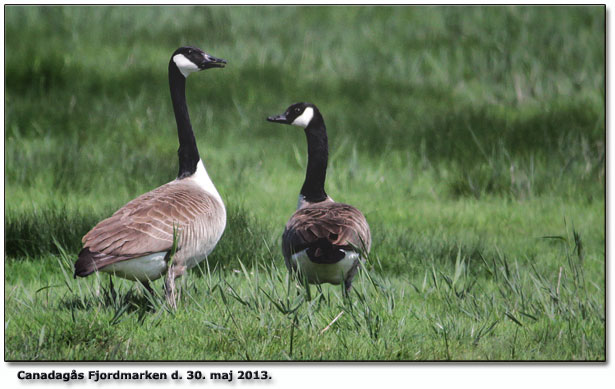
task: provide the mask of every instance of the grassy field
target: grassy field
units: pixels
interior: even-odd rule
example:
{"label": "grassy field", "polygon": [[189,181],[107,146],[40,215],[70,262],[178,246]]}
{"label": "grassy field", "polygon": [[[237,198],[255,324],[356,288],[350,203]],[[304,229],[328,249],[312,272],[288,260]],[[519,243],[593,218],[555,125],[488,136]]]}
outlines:
{"label": "grassy field", "polygon": [[[5,12],[5,360],[605,360],[605,11],[603,7],[180,7],[6,7]],[[160,280],[152,297],[139,284],[115,279],[116,295],[110,294],[107,275],[74,280],[71,273],[83,233],[131,199],[175,178],[177,139],[166,74],[170,53],[186,43],[228,60],[228,67],[193,75],[187,82],[188,103],[201,155],[228,209],[227,230],[208,262],[181,278],[181,297],[176,312],[165,306]],[[334,199],[355,205],[366,214],[373,236],[372,254],[355,282],[350,300],[343,298],[339,287],[328,285],[306,289],[289,280],[279,245],[284,224],[294,210],[306,163],[305,137],[301,130],[267,123],[265,118],[298,101],[314,102],[327,122],[331,154],[326,189]]]}

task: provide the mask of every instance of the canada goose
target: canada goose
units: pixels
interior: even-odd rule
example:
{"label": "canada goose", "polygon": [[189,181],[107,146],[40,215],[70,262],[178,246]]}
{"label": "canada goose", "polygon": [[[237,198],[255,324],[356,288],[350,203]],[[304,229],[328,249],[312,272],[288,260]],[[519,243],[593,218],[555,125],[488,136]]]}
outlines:
{"label": "canada goose", "polygon": [[[186,104],[185,91],[186,79],[190,73],[206,69],[224,67],[227,61],[209,55],[196,47],[181,47],[172,54],[168,68],[170,91],[177,127],[179,143],[179,172],[176,179],[136,198],[125,205],[108,218],[100,222],[82,238],[83,247],[75,264],[74,276],[86,277],[96,271],[102,271],[127,279],[141,281],[150,292],[149,282],[159,278],[166,273],[165,286],[166,299],[175,307],[175,279],[207,257],[215,247],[225,229],[226,221],[226,211],[222,199],[211,180],[199,155]],[[174,242],[175,232],[177,246],[171,263],[167,264]]]}
{"label": "canada goose", "polygon": [[310,283],[321,283],[344,284],[346,293],[350,290],[352,281],[361,262],[365,260],[365,256],[369,251],[371,244],[370,229],[364,216],[359,210],[349,205],[336,202],[326,194],[324,187],[328,158],[328,141],[324,119],[316,106],[309,103],[297,103],[290,106],[284,114],[268,117],[267,121],[303,127],[307,138],[308,152],[308,160],[305,180],[300,192],[296,211],[286,224],[282,239],[282,249],[286,264],[290,272],[300,271]]}

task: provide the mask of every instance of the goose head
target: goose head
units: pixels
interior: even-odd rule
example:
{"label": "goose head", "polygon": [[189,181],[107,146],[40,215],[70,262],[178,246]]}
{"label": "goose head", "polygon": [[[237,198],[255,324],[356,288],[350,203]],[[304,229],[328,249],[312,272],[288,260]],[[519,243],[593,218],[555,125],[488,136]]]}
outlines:
{"label": "goose head", "polygon": [[283,114],[268,117],[267,120],[271,122],[291,125],[307,128],[314,119],[321,116],[316,106],[310,103],[300,102],[302,103],[296,103],[288,107]]}
{"label": "goose head", "polygon": [[213,68],[224,67],[227,62],[223,59],[217,58],[210,55],[198,48],[189,46],[185,46],[177,49],[172,56],[172,61],[184,77],[188,77],[189,74],[198,71]]}

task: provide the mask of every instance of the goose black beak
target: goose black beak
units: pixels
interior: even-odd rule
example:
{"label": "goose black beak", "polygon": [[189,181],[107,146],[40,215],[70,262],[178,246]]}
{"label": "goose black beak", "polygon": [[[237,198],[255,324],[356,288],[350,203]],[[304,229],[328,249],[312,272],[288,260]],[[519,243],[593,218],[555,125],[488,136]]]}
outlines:
{"label": "goose black beak", "polygon": [[288,121],[285,114],[280,114],[282,115],[271,116],[267,118],[267,122],[268,121],[276,123],[288,124]]}
{"label": "goose black beak", "polygon": [[214,68],[222,68],[226,66],[227,61],[223,59],[214,57],[209,55],[205,55],[202,63],[198,66],[201,70],[205,69]]}

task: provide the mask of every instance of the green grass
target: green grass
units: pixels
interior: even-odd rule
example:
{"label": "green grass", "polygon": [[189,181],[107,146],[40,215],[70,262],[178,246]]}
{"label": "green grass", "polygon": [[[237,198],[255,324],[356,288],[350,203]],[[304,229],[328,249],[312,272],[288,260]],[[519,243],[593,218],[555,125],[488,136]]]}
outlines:
{"label": "green grass", "polygon": [[[246,360],[605,360],[605,130],[604,7],[13,7],[5,9],[5,358],[11,360]],[[188,103],[201,155],[228,208],[227,230],[208,262],[181,278],[181,297],[176,312],[165,306],[161,280],[155,283],[152,297],[138,284],[115,279],[116,295],[110,293],[106,274],[75,280],[71,275],[82,235],[130,199],[175,178],[177,141],[166,76],[167,61],[174,48],[190,43],[229,61],[228,67],[193,75],[187,82]],[[347,301],[335,285],[305,288],[288,279],[280,248],[280,234],[295,206],[306,163],[304,134],[264,121],[297,100],[317,103],[327,122],[331,152],[326,191],[337,200],[353,204],[365,213],[373,234],[372,252]]]}

